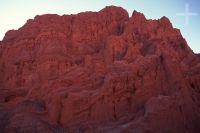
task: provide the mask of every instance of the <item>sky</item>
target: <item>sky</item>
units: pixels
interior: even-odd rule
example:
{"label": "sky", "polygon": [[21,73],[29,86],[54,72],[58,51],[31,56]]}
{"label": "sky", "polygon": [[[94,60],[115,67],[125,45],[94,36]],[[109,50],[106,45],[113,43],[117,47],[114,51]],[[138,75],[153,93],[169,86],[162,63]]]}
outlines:
{"label": "sky", "polygon": [[[28,19],[33,19],[36,15],[49,14],[57,14],[61,15],[66,14],[75,14],[80,12],[89,11],[98,11],[102,9],[106,6],[114,5],[122,7],[127,10],[130,16],[134,10],[141,12],[149,19],[158,19],[164,16],[168,17],[172,23],[174,27],[180,29],[183,36],[187,41],[192,50],[196,53],[200,53],[200,0],[155,0],[151,1],[143,0],[0,0],[0,40],[2,40],[6,32],[9,30],[15,29],[16,30],[25,24]],[[189,16],[187,21],[186,19],[187,17],[182,15],[187,12]]]}

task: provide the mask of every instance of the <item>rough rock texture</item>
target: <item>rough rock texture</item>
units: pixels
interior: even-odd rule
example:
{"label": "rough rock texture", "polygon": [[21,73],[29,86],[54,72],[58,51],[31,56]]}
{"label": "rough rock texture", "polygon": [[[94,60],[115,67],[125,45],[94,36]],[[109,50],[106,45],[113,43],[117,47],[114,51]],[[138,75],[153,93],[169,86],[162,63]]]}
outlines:
{"label": "rough rock texture", "polygon": [[166,16],[158,20],[147,20],[143,14],[134,11],[131,17],[129,17],[127,11],[119,7],[110,6],[98,12],[87,12],[74,15],[65,15],[61,16],[49,14],[35,17],[34,20],[28,20],[24,26],[17,30],[12,30],[7,32],[4,38],[0,43],[0,132],[5,133],[114,133],[200,133],[200,56],[193,53],[182,36],[179,30],[174,28]]}

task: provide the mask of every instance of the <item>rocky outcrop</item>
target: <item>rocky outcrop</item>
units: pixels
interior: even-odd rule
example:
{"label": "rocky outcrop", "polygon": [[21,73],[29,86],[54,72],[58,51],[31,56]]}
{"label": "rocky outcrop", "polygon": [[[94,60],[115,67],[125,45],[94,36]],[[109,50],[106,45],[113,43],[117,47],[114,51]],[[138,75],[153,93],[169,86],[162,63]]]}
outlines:
{"label": "rocky outcrop", "polygon": [[134,11],[131,17],[129,17],[127,11],[119,7],[110,6],[105,8],[98,12],[90,12],[80,13],[76,15],[64,15],[62,16],[49,14],[40,16],[36,16],[33,20],[28,20],[24,26],[17,30],[12,30],[7,32],[4,38],[0,43],[0,133],[21,133],[25,132],[34,133],[52,133],[89,132],[93,133],[98,132],[111,132],[116,133],[120,132],[149,133],[190,133],[199,132],[200,128],[200,74],[199,70],[200,64],[200,60],[199,56],[193,53],[182,36],[179,30],[174,28],[167,17],[163,17],[158,20],[147,20],[144,15],[138,12]]}

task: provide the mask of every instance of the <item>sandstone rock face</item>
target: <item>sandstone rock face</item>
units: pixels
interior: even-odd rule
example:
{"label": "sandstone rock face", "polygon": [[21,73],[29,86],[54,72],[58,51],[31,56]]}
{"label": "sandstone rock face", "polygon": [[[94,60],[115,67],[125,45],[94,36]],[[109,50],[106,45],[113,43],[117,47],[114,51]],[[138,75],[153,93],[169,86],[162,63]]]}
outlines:
{"label": "sandstone rock face", "polygon": [[28,20],[26,24],[21,28],[17,30],[8,31],[3,39],[0,43],[0,133],[7,133],[101,133],[125,133],[195,133],[200,132],[200,56],[193,53],[182,36],[179,30],[174,28],[168,19],[164,17],[158,20],[147,20],[143,14],[134,11],[130,18],[127,12],[123,9],[119,7],[110,6],[98,12],[87,12],[74,15],[47,15],[37,16],[32,20]]}

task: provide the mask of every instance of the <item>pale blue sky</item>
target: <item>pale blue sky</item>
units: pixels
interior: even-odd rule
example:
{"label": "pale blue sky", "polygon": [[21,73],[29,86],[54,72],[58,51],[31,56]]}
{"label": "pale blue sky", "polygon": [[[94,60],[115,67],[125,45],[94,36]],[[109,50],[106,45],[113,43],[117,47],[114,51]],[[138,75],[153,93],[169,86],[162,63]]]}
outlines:
{"label": "pale blue sky", "polygon": [[[146,18],[153,19],[157,19],[163,16],[167,16],[171,21],[174,27],[181,29],[182,35],[187,39],[188,45],[192,48],[195,53],[200,53],[200,7],[200,0],[156,0],[152,1],[142,0],[84,0],[86,1],[80,0],[72,0],[74,1],[68,0],[0,0],[0,40],[2,40],[6,32],[11,29],[17,29],[21,27],[29,18],[34,18],[34,16],[48,13],[53,14],[57,14],[61,15],[66,14],[74,14],[85,11],[98,11],[106,6],[113,5],[120,6],[127,10],[131,16],[134,9],[145,14]],[[185,17],[181,16],[177,16],[177,13],[185,12],[185,6],[186,2],[189,6],[189,12],[196,13],[198,16],[190,16],[188,25],[185,24]]]}

